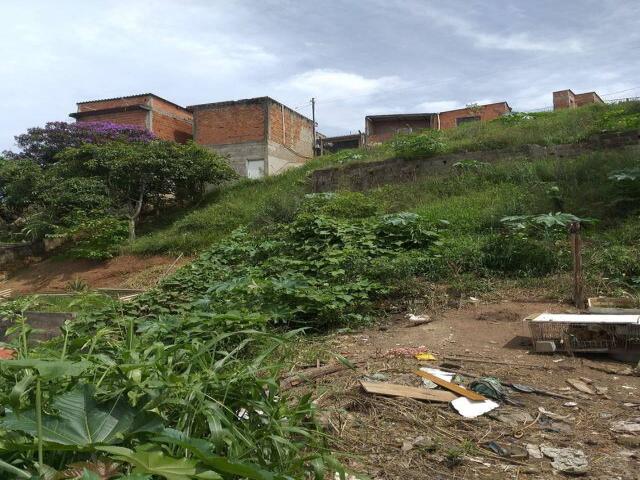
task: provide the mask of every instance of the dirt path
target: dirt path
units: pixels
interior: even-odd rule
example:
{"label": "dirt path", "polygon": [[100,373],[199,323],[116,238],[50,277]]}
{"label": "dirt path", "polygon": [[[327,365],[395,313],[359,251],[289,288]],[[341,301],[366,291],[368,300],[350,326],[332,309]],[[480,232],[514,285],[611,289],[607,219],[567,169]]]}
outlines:
{"label": "dirt path", "polygon": [[[146,288],[154,284],[157,279],[164,274],[171,265],[175,262],[176,258],[162,256],[142,257],[124,255],[105,261],[79,260],[66,260],[48,259],[31,265],[16,272],[3,284],[2,289],[11,288],[14,295],[41,292],[61,292],[69,289],[71,283],[77,279],[84,282],[91,288]],[[176,266],[186,264],[189,260],[182,258],[177,262]]]}
{"label": "dirt path", "polygon": [[[581,478],[612,479],[638,479],[640,435],[622,439],[610,429],[615,422],[640,417],[640,410],[624,403],[640,404],[640,377],[607,374],[593,369],[588,365],[626,367],[605,357],[576,358],[560,355],[528,354],[528,334],[521,319],[535,312],[566,312],[572,309],[563,304],[507,301],[495,304],[475,304],[433,315],[433,323],[411,328],[405,328],[407,321],[400,316],[379,327],[352,334],[331,336],[324,345],[331,350],[366,362],[356,371],[345,371],[317,380],[314,393],[320,405],[329,408],[324,422],[337,439],[336,448],[351,455],[346,461],[355,471],[366,472],[372,479],[448,479],[452,478],[517,479],[562,478],[562,474],[553,471],[550,458],[536,459],[532,458],[506,459],[481,447],[492,440],[502,446],[516,450],[529,444],[576,448],[585,452],[589,462],[589,473]],[[504,406],[475,419],[464,419],[447,404],[431,404],[408,399],[394,399],[365,394],[357,382],[365,376],[380,381],[420,386],[420,380],[410,372],[421,366],[439,366],[446,357],[458,357],[447,361],[474,376],[494,376],[504,381],[530,385],[569,396],[570,400],[534,394],[514,393],[510,397],[522,406]],[[392,348],[425,346],[438,358],[437,362],[420,362],[414,358],[391,358],[385,355]],[[581,377],[590,383],[591,388],[606,389],[606,394],[587,395],[569,387],[565,379]],[[540,407],[568,419],[561,421],[542,415],[537,419]],[[505,413],[522,417],[510,425],[505,422]],[[478,361],[460,360],[461,356]]]}

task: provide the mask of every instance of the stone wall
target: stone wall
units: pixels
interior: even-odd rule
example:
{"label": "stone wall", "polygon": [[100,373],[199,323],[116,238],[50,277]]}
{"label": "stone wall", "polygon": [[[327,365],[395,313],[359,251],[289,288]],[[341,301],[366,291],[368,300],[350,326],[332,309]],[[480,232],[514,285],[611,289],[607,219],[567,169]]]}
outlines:
{"label": "stone wall", "polygon": [[313,192],[327,192],[343,189],[359,191],[394,183],[401,183],[414,181],[420,177],[436,174],[450,169],[457,161],[474,160],[482,162],[494,162],[507,160],[526,159],[532,160],[549,157],[573,157],[596,150],[629,147],[640,150],[640,130],[621,133],[608,133],[597,135],[583,143],[551,146],[527,145],[517,148],[471,152],[465,152],[442,155],[426,159],[406,159],[394,158],[375,162],[357,163],[339,167],[316,170],[311,174],[311,187]]}

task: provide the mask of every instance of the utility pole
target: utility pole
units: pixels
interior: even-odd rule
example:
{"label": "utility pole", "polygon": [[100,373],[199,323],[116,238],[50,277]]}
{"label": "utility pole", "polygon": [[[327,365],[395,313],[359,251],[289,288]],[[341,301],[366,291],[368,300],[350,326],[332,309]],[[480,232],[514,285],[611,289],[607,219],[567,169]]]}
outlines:
{"label": "utility pole", "polygon": [[315,157],[316,155],[316,146],[317,142],[316,135],[316,130],[315,109],[315,98],[311,98],[312,115],[312,119],[313,139],[313,151],[312,156]]}

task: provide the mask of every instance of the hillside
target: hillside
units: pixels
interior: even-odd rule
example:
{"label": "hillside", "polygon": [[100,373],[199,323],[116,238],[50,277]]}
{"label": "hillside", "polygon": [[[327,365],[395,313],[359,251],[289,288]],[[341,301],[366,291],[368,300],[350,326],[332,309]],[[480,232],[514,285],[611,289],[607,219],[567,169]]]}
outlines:
{"label": "hillside", "polygon": [[[600,288],[628,286],[640,273],[635,244],[638,219],[634,212],[634,183],[609,179],[612,172],[637,167],[637,151],[616,150],[590,153],[576,158],[548,159],[533,161],[512,160],[490,165],[479,162],[464,162],[451,173],[422,178],[413,183],[390,185],[359,193],[340,192],[324,197],[323,213],[345,221],[404,212],[417,213],[426,224],[434,225],[444,219],[447,228],[441,228],[442,243],[437,261],[426,274],[435,280],[470,275],[481,278],[507,273],[523,278],[566,270],[568,261],[566,247],[557,243],[563,234],[542,228],[532,238],[523,236],[506,252],[502,237],[516,238],[508,224],[501,221],[504,217],[562,212],[597,220],[587,226],[586,235],[590,245],[585,262],[592,282]],[[433,154],[435,138],[437,153],[443,153],[534,144],[548,145],[579,142],[598,132],[624,130],[640,126],[639,103],[630,102],[611,106],[599,106],[530,115],[519,114],[493,122],[470,124],[435,137],[429,133],[403,137],[394,142],[367,149],[345,151],[319,158],[302,168],[258,181],[245,180],[213,193],[202,206],[187,213],[178,212],[162,226],[152,225],[153,230],[140,238],[130,249],[137,254],[196,253],[224,238],[240,227],[265,241],[275,225],[292,223],[304,202],[309,202],[308,175],[313,169],[390,158],[399,153],[408,158]],[[531,235],[533,218],[528,218],[527,235]],[[612,243],[616,247],[605,251],[601,247]],[[611,279],[605,287],[599,277]]]}
{"label": "hillside", "polygon": [[[159,268],[150,273],[163,281],[128,303],[81,292],[72,300],[77,316],[63,325],[62,335],[44,343],[32,343],[28,310],[41,307],[38,298],[26,296],[0,304],[0,313],[12,333],[5,346],[19,359],[0,370],[1,402],[8,407],[0,427],[0,469],[28,479],[39,464],[60,472],[72,466],[119,469],[122,461],[149,475],[137,478],[315,479],[344,478],[345,470],[375,478],[441,478],[457,477],[508,478],[521,478],[551,478],[550,461],[509,453],[522,451],[527,444],[577,447],[589,458],[594,475],[624,474],[629,460],[610,455],[620,438],[610,433],[612,423],[631,419],[630,395],[640,387],[630,366],[598,362],[594,370],[580,357],[528,355],[530,337],[523,337],[522,318],[538,311],[575,312],[567,301],[571,291],[571,252],[566,228],[573,222],[582,223],[587,294],[637,296],[640,283],[640,170],[638,146],[597,151],[570,158],[512,159],[490,164],[470,159],[445,172],[360,192],[310,193],[308,176],[314,169],[395,157],[427,159],[441,153],[539,143],[544,145],[583,141],[595,132],[640,129],[640,104],[632,103],[512,118],[441,133],[429,132],[399,137],[391,143],[369,149],[345,151],[309,162],[305,167],[258,181],[244,180],[221,187],[198,206],[145,224],[146,232],[127,249],[131,255],[190,254],[194,259],[164,279]],[[383,397],[363,392],[361,380],[420,387],[422,396],[430,393],[412,371],[435,362],[467,379],[497,378],[513,388],[497,411],[472,420],[462,417],[445,403]],[[571,390],[564,382],[579,378],[593,387],[591,395]],[[409,319],[415,314],[434,321],[416,326]],[[418,351],[435,357],[420,363],[415,355]],[[78,410],[92,421],[77,426]],[[113,428],[93,418],[113,417]]]}

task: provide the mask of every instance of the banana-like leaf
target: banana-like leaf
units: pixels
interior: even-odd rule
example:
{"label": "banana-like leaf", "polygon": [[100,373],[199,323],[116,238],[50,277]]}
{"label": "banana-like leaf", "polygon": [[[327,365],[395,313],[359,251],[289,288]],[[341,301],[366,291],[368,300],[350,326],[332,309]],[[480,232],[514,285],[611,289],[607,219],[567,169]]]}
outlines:
{"label": "banana-like leaf", "polygon": [[135,451],[126,448],[113,446],[109,447],[98,447],[98,449],[110,454],[116,460],[129,463],[134,467],[133,473],[145,473],[162,477],[168,480],[190,480],[194,479],[211,480],[222,480],[221,476],[211,471],[200,471],[195,460],[183,458],[179,459],[164,455],[163,451],[153,450],[145,450],[139,449]]}
{"label": "banana-like leaf", "polygon": [[58,360],[23,359],[21,360],[0,360],[0,367],[4,367],[14,369],[35,369],[43,380],[51,380],[59,377],[68,376],[74,377],[82,374],[92,363],[84,361],[76,362]]}
{"label": "banana-like leaf", "polygon": [[[99,404],[95,401],[92,386],[79,384],[72,390],[54,399],[51,406],[59,413],[55,415],[43,415],[43,440],[48,443],[68,446],[85,447],[114,443],[123,435],[141,431],[156,432],[162,430],[161,418],[154,414],[137,410],[130,406],[125,399],[121,397],[115,400]],[[17,413],[8,411],[6,416],[0,423],[3,429],[22,431],[35,437],[37,433],[36,413],[34,409],[26,412]]]}

